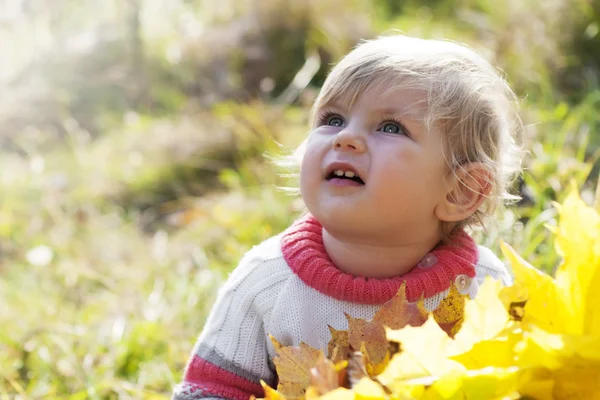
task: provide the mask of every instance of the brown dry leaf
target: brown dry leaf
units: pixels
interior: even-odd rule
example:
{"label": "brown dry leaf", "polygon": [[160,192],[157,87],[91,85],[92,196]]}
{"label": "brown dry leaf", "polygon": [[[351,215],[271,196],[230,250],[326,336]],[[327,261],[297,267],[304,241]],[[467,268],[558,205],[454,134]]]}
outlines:
{"label": "brown dry leaf", "polygon": [[282,346],[273,336],[269,335],[276,351],[276,355],[273,360],[275,364],[279,381],[277,391],[288,399],[295,399],[304,398],[306,390],[310,384],[311,376],[311,369],[325,358],[322,352],[313,348],[306,344],[301,342],[299,346]]}
{"label": "brown dry leaf", "polygon": [[427,311],[418,307],[417,303],[411,303],[407,301],[405,290],[406,283],[403,283],[395,297],[383,305],[374,316],[373,320],[378,321],[385,326],[395,330],[400,329],[408,325],[413,326],[420,326],[424,324],[427,319]]}
{"label": "brown dry leaf", "polygon": [[335,363],[348,359],[349,348],[348,335],[348,331],[344,330],[337,330],[330,326],[328,326],[332,336],[328,344],[328,358]]}
{"label": "brown dry leaf", "polygon": [[348,364],[348,361],[343,361],[336,364],[328,359],[322,359],[315,367],[311,369],[311,377],[309,390],[310,390],[311,395],[323,395],[331,391],[344,386],[346,375],[346,368]]}
{"label": "brown dry leaf", "polygon": [[347,371],[347,375],[350,388],[355,385],[363,378],[368,376],[364,354],[359,351],[354,351],[356,352],[351,353],[348,362]]}
{"label": "brown dry leaf", "polygon": [[349,346],[352,351],[362,351],[368,357],[367,362],[373,364],[381,364],[389,355],[389,344],[386,335],[385,329],[382,323],[376,320],[370,321],[354,318],[346,314],[348,320],[349,330],[348,338]]}

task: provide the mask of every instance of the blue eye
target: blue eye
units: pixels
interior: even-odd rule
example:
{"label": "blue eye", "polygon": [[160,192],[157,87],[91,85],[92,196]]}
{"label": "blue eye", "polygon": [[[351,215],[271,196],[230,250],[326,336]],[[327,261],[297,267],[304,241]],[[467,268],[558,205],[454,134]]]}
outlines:
{"label": "blue eye", "polygon": [[407,131],[401,124],[394,122],[384,122],[378,130],[385,133],[392,134],[401,134],[409,136]]}
{"label": "blue eye", "polygon": [[387,123],[382,127],[382,131],[386,133],[399,133],[401,128],[396,124],[392,123]]}
{"label": "blue eye", "polygon": [[339,127],[343,126],[344,122],[344,121],[341,117],[337,116],[333,115],[335,116],[331,116],[326,119],[326,123],[328,126],[332,126]]}

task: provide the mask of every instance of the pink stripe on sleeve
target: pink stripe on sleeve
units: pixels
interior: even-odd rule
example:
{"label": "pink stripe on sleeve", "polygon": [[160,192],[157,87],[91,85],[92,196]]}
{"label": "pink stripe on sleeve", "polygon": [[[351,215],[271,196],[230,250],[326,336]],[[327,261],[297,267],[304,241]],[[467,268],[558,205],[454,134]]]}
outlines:
{"label": "pink stripe on sleeve", "polygon": [[265,396],[261,384],[249,380],[219,367],[195,355],[189,364],[185,374],[184,381],[197,387],[201,390],[204,396],[209,395],[239,400],[247,400],[252,394],[259,398]]}

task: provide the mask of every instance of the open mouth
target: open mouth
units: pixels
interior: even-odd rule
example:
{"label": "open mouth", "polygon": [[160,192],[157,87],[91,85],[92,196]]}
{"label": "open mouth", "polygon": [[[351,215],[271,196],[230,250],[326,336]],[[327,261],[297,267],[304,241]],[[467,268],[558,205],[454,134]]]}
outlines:
{"label": "open mouth", "polygon": [[355,172],[348,170],[335,169],[326,178],[326,180],[339,179],[347,180],[351,180],[362,185],[366,184],[365,183]]}

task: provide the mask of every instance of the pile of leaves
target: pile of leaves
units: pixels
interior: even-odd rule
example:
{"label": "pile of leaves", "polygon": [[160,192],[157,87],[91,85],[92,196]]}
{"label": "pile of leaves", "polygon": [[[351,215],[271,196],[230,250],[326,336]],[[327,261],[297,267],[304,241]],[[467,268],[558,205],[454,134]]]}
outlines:
{"label": "pile of leaves", "polygon": [[420,303],[407,303],[403,286],[397,296],[380,310],[371,322],[347,316],[349,331],[337,331],[333,329],[327,355],[305,344],[295,347],[283,346],[272,338],[277,354],[274,360],[279,378],[278,387],[274,389],[263,383],[266,398],[273,400],[304,398],[347,399],[600,399],[600,294],[596,293],[600,286],[600,215],[593,208],[586,206],[574,189],[562,205],[557,205],[560,217],[558,227],[554,229],[555,244],[563,260],[552,278],[530,265],[505,244],[502,249],[511,264],[516,284],[507,288],[490,278],[485,281],[475,299],[464,298],[455,287],[437,311],[429,315]]}

